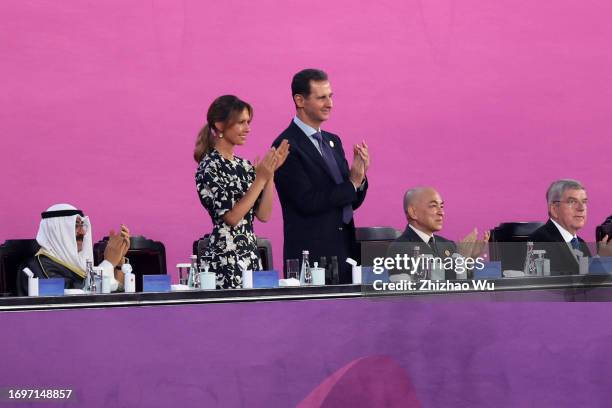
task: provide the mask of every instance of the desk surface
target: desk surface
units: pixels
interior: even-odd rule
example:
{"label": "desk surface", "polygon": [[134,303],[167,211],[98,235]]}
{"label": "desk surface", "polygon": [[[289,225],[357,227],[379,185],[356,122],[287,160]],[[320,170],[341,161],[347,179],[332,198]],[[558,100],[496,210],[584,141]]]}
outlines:
{"label": "desk surface", "polygon": [[[118,293],[94,295],[71,295],[51,297],[0,297],[0,311],[14,311],[56,309],[87,308],[190,304],[272,301],[355,298],[369,297],[406,296],[430,297],[434,294],[437,298],[452,299],[463,298],[473,300],[509,300],[588,301],[612,300],[612,275],[574,275],[566,276],[519,278],[507,278],[487,281],[495,285],[495,291],[464,290],[460,291],[428,290],[402,291],[374,291],[371,285],[339,285],[261,289],[247,289],[169,292],[165,293]],[[471,281],[449,281],[453,282],[468,282],[471,286]]]}

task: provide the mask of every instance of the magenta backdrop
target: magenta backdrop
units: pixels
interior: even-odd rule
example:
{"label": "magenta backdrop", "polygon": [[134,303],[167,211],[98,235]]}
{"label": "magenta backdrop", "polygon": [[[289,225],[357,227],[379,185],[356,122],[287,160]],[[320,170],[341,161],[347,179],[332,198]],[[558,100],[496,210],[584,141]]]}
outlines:
{"label": "magenta backdrop", "polygon": [[[599,0],[543,2],[520,0],[498,2],[439,0],[417,1],[237,1],[209,2],[166,0],[123,2],[4,0],[0,4],[2,90],[0,94],[1,180],[3,191],[0,239],[34,237],[42,210],[54,203],[68,201],[85,210],[92,218],[96,240],[123,221],[136,233],[165,242],[170,267],[189,256],[192,241],[212,228],[195,192],[192,147],[209,103],[219,94],[234,93],[252,103],[256,112],[249,141],[237,154],[250,159],[263,152],[291,119],[293,112],[289,86],[293,72],[312,65],[329,71],[335,94],[335,112],[325,128],[342,136],[346,146],[366,138],[372,154],[369,196],[356,214],[357,226],[387,225],[404,228],[401,198],[405,189],[416,184],[437,185],[448,205],[444,235],[457,239],[475,225],[481,229],[514,220],[543,220],[546,216],[544,192],[552,178],[575,177],[587,185],[592,203],[583,238],[592,239],[595,226],[611,212],[608,201],[612,195],[609,164],[612,90],[611,3]],[[282,252],[282,217],[277,201],[272,222],[256,225],[256,233],[272,238],[277,264]]]}

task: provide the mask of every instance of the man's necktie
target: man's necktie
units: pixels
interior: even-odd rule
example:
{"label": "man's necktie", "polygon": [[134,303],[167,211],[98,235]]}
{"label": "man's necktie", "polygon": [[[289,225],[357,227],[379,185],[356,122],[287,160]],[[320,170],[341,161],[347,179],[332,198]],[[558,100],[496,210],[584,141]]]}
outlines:
{"label": "man's necktie", "polygon": [[580,250],[580,244],[577,238],[575,237],[571,239],[570,243],[573,249],[578,250]]}
{"label": "man's necktie", "polygon": [[428,242],[429,247],[432,249],[432,252],[435,258],[439,256],[438,253],[436,243],[433,237],[431,237]]}
{"label": "man's necktie", "polygon": [[[339,184],[343,182],[343,180],[338,164],[335,159],[333,152],[331,148],[328,144],[323,142],[322,136],[320,132],[316,132],[313,136],[317,141],[319,145],[322,156],[336,184]],[[353,216],[352,206],[349,204],[344,206],[342,210],[342,218],[344,223],[347,224],[349,223]]]}

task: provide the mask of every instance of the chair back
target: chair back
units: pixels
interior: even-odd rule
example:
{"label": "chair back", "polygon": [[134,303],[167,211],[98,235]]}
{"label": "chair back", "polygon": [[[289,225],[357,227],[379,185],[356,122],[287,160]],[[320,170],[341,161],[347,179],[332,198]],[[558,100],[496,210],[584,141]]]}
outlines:
{"label": "chair back", "polygon": [[[262,266],[262,270],[273,270],[273,263],[272,248],[271,241],[264,237],[257,237],[257,249],[259,257],[261,261]],[[205,234],[204,236],[197,240],[193,242],[193,254],[198,256],[198,259],[201,259],[204,255],[205,252],[208,245],[209,239],[210,234]]]}
{"label": "chair back", "polygon": [[[152,240],[142,236],[132,236],[130,239],[130,248],[126,255],[133,268],[136,280],[136,291],[142,291],[142,275],[150,275],[159,274],[163,275],[167,273],[165,247],[162,242]],[[94,244],[94,256],[95,264],[97,265],[104,260],[104,251],[108,242],[108,237],[105,237],[101,240]]]}
{"label": "chair back", "polygon": [[360,227],[356,228],[356,239],[358,242],[369,241],[392,241],[398,238],[401,234],[401,232],[392,227],[384,226],[376,226],[372,227]]}
{"label": "chair back", "polygon": [[501,261],[502,265],[502,270],[523,270],[525,258],[526,248],[525,244],[528,240],[528,236],[545,223],[539,222],[505,222],[491,230],[489,249],[490,261]]}
{"label": "chair back", "polygon": [[12,239],[4,242],[0,247],[0,296],[26,296],[23,286],[19,284],[19,273],[24,273],[19,270],[19,266],[24,263],[36,253],[40,248],[35,239]]}
{"label": "chair back", "polygon": [[388,248],[391,243],[401,235],[401,232],[392,227],[384,226],[375,226],[373,227],[360,227],[356,228],[356,240],[361,252],[361,265],[366,266],[373,266],[374,259],[380,257],[386,257]]}

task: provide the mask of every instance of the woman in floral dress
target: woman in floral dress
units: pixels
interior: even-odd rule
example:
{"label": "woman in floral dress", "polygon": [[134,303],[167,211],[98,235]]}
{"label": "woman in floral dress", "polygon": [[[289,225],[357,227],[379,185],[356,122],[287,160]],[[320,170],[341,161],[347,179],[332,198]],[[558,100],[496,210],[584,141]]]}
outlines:
{"label": "woman in floral dress", "polygon": [[199,163],[195,178],[197,189],[201,203],[208,212],[212,220],[213,228],[204,257],[209,263],[211,271],[216,273],[216,288],[239,288],[242,284],[242,270],[238,263],[240,261],[246,269],[255,270],[261,269],[257,252],[256,239],[253,228],[254,217],[263,222],[267,221],[271,215],[274,184],[273,179],[274,171],[282,165],[287,157],[289,146],[286,140],[276,149],[272,147],[260,162],[255,161],[255,166],[246,160],[234,155],[234,147],[245,144],[254,111],[249,104],[232,95],[225,95],[216,99],[209,108],[207,115],[207,122],[197,137],[194,158]]}

